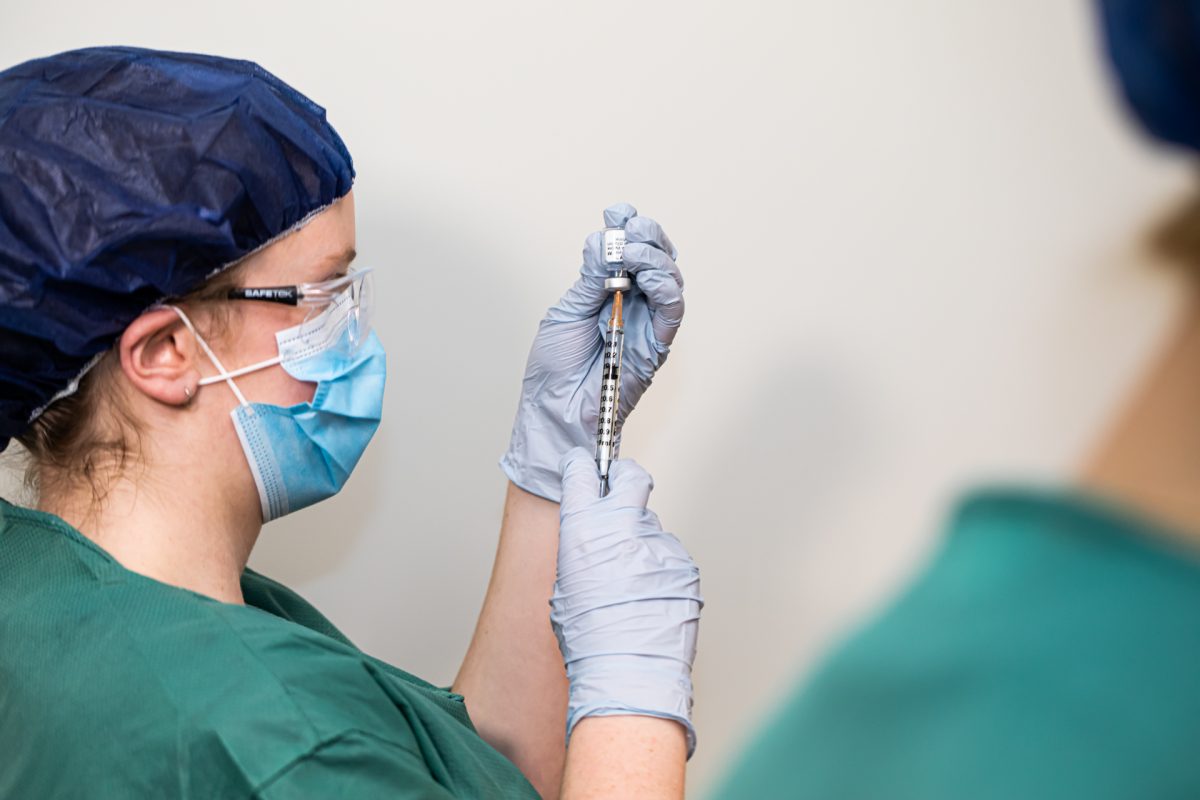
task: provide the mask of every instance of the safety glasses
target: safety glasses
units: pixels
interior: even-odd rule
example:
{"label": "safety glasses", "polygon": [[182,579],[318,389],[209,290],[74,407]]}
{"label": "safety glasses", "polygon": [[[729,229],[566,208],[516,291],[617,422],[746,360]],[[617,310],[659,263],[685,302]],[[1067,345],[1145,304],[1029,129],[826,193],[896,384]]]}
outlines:
{"label": "safety glasses", "polygon": [[228,290],[227,299],[256,301],[295,306],[304,306],[310,308],[304,322],[315,318],[334,304],[344,301],[349,304],[347,325],[350,345],[355,350],[368,336],[371,329],[374,296],[372,268],[364,269],[350,269],[346,275],[326,281],[267,287],[235,287]]}

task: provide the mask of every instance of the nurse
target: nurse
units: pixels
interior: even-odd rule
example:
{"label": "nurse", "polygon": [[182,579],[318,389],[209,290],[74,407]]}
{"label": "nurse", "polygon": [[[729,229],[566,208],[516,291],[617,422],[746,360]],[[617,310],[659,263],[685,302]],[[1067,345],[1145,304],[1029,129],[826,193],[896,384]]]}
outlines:
{"label": "nurse", "polygon": [[[354,171],[349,152],[320,107],[252,62],[129,48],[93,48],[32,61],[0,73],[0,451],[14,438],[27,449],[36,508],[0,503],[0,797],[377,798],[682,797],[684,763],[695,743],[690,675],[701,603],[696,565],[646,507],[652,480],[631,461],[613,466],[611,494],[598,499],[598,476],[588,451],[598,405],[599,323],[606,298],[598,235],[588,238],[580,278],[545,318],[535,340],[504,469],[511,480],[493,577],[473,642],[452,689],[440,688],[364,653],[293,591],[244,567],[264,523],[330,497],[344,485],[381,420],[386,370],[383,344],[371,327],[374,275],[355,266]],[[658,225],[625,205],[606,210],[606,223],[627,228],[625,262],[638,284],[627,313],[627,415],[665,359],[684,309],[674,247]]]}
{"label": "nurse", "polygon": [[[1200,396],[1200,294],[1194,284],[1200,259],[1200,204],[1192,199],[1158,239],[1161,250],[1185,268],[1190,299],[1170,341],[1071,489],[994,488],[977,491],[962,501],[947,525],[946,538],[923,575],[889,608],[841,647],[779,711],[716,795],[721,798],[883,798],[921,800],[1040,798],[1090,800],[1200,797],[1200,761],[1195,752],[1200,709]],[[1194,155],[1200,148],[1200,3],[1195,0],[1105,0],[1099,4],[1106,45],[1127,103],[1150,133]]]}

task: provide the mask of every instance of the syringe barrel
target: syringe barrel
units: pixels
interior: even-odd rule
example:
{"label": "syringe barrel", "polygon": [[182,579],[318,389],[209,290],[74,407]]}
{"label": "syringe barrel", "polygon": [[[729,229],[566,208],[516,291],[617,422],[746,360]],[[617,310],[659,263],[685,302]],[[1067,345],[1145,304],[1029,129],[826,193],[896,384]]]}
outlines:
{"label": "syringe barrel", "polygon": [[596,442],[596,460],[601,476],[607,477],[609,465],[618,457],[618,416],[620,405],[620,386],[621,362],[623,347],[623,328],[610,326],[605,338],[599,413]]}

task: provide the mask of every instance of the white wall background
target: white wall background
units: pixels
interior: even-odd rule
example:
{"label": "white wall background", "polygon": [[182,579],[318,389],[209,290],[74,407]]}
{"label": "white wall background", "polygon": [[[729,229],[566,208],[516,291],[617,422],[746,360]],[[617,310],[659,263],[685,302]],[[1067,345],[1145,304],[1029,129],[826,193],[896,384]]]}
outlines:
{"label": "white wall background", "polygon": [[340,498],[269,527],[251,563],[304,592],[365,648],[433,681],[450,681],[468,641],[489,572],[505,481],[494,462],[505,447],[528,342],[544,309],[574,278],[583,237],[600,226],[603,206],[624,198],[663,223],[680,248],[689,311],[674,354],[625,432],[625,454],[648,465],[659,483],[652,503],[702,566],[706,598],[697,677],[700,748],[692,764],[692,788],[709,786],[759,720],[840,631],[892,592],[935,541],[939,518],[952,492],[979,476],[1064,479],[1157,342],[1179,297],[1172,283],[1139,263],[1136,235],[1188,182],[1184,165],[1146,150],[1130,133],[1107,91],[1086,4],[1040,0],[609,2],[312,3],[214,0],[200,5],[142,1],[26,3],[0,0],[0,60],[6,64],[82,45],[119,43],[253,58],[324,105],[356,157],[361,262],[377,266],[384,306],[377,325],[389,349],[392,375],[384,425],[363,466]]}

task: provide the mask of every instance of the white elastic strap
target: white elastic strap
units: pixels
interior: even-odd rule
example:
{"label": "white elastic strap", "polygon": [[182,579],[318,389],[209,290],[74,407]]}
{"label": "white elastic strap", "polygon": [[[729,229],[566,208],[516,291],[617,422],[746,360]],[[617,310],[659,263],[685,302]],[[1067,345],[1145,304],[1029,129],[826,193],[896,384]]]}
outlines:
{"label": "white elastic strap", "polygon": [[[206,385],[224,380],[229,386],[242,406],[250,405],[232,379],[234,374],[227,372],[218,358],[203,338],[199,334],[190,320],[182,310],[176,306],[167,306],[175,311],[220,373],[209,378],[201,379],[198,385]],[[242,374],[242,370],[236,374]]]}
{"label": "white elastic strap", "polygon": [[216,383],[238,377],[281,363],[283,357],[277,356],[261,362],[229,372],[203,378],[199,381],[198,385],[202,386]]}

